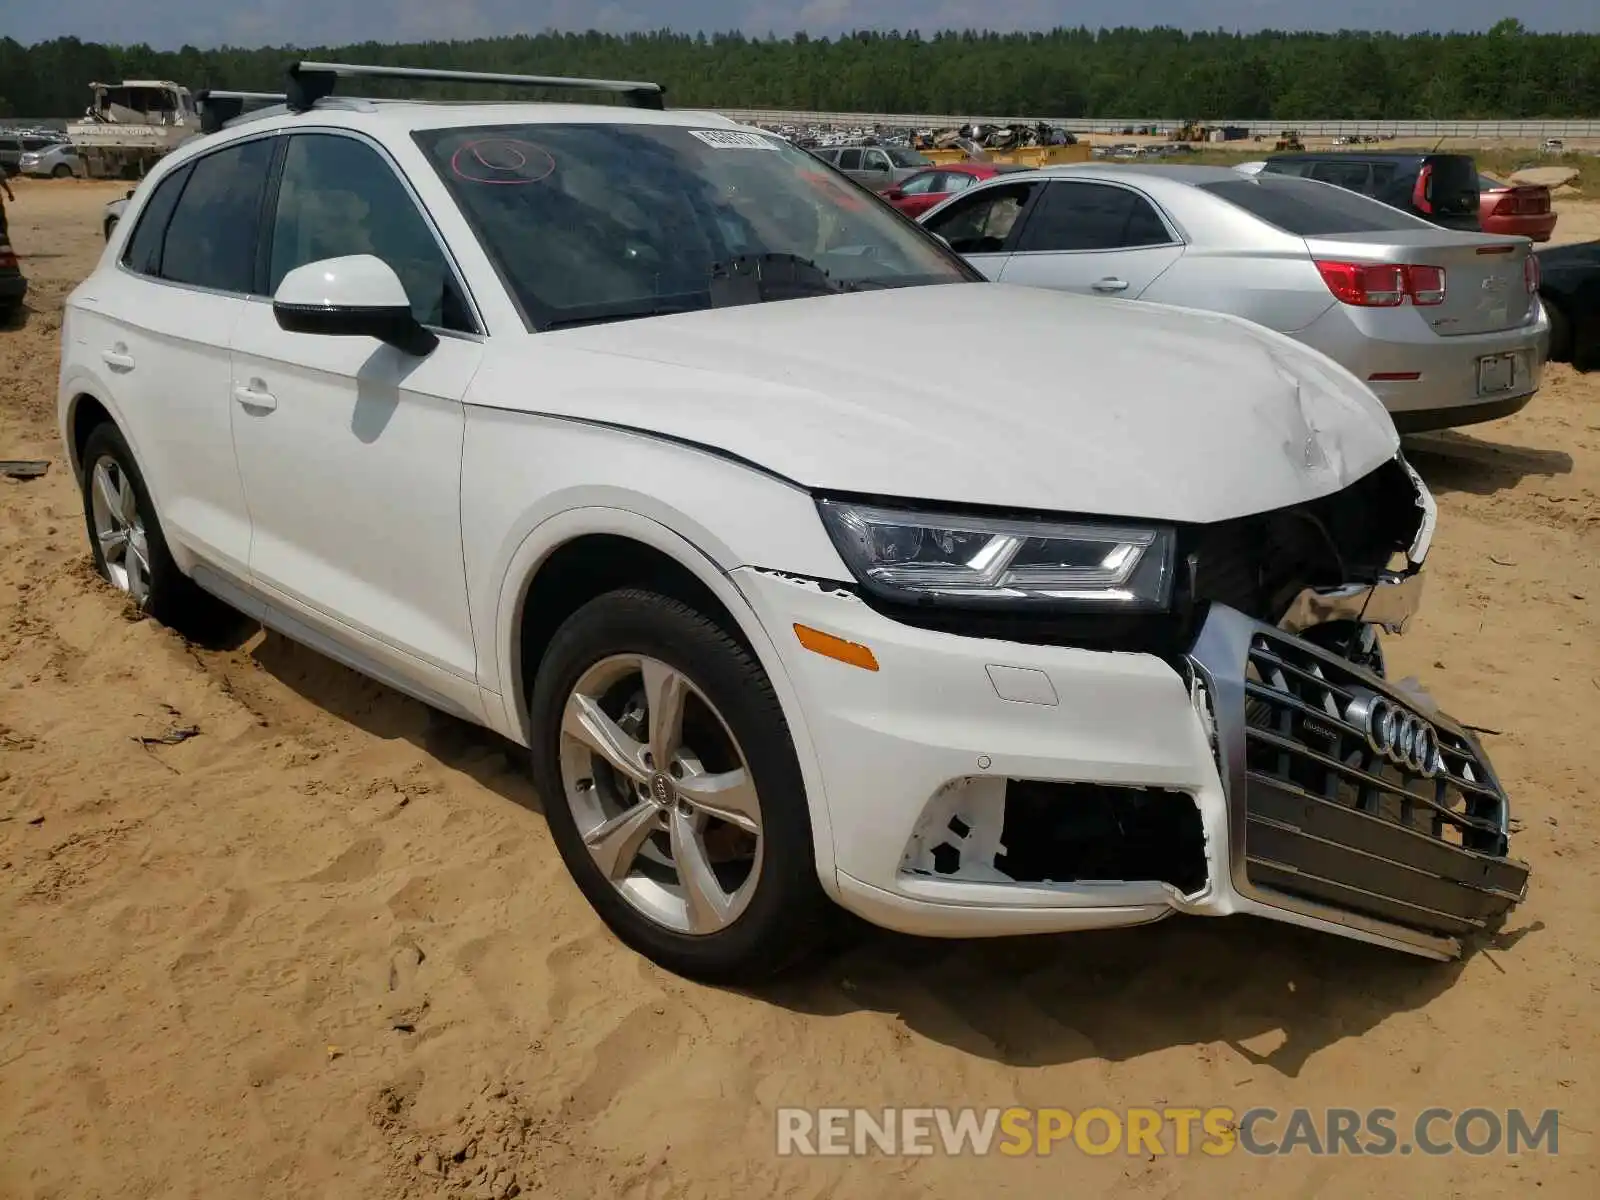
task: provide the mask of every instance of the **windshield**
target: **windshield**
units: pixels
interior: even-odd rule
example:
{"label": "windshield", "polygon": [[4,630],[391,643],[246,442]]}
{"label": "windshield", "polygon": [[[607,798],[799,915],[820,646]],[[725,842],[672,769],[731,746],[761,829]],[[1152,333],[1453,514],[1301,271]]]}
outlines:
{"label": "windshield", "polygon": [[1199,184],[1200,189],[1224,200],[1287,233],[1304,238],[1336,234],[1433,228],[1430,224],[1390,206],[1338,186],[1285,175],[1263,173],[1252,177]]}
{"label": "windshield", "polygon": [[895,167],[900,168],[912,168],[932,165],[931,160],[917,151],[895,147],[884,147]]}
{"label": "windshield", "polygon": [[975,281],[981,278],[946,247],[802,149],[754,131],[665,124],[544,124],[427,130],[414,135],[465,213],[532,327],[538,329],[844,291]]}

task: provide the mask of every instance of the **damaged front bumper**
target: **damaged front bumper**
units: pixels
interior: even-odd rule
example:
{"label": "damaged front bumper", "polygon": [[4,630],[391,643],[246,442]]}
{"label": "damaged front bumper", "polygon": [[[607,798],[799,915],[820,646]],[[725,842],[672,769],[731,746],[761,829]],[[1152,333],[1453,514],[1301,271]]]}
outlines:
{"label": "damaged front bumper", "polygon": [[1229,810],[1229,885],[1238,895],[1270,911],[1318,918],[1430,956],[1454,957],[1462,939],[1493,924],[1525,896],[1529,869],[1508,856],[1509,802],[1482,747],[1469,731],[1412,690],[1405,690],[1279,629],[1272,629],[1223,608],[1209,617],[1191,654],[1197,710],[1209,725]]}
{"label": "damaged front bumper", "polygon": [[[1186,658],[1024,643],[917,628],[880,614],[846,590],[820,588],[775,572],[742,567],[733,576],[769,630],[800,704],[806,735],[795,740],[806,767],[824,882],[841,904],[876,924],[926,936],[997,936],[1141,924],[1179,912],[1202,915],[1254,914],[1435,958],[1455,957],[1462,937],[1490,924],[1523,897],[1528,868],[1506,856],[1507,798],[1471,733],[1418,698],[1290,633],[1214,603]],[[868,672],[803,649],[791,630],[798,623],[871,648],[880,669]],[[1368,615],[1392,598],[1397,623],[1408,614],[1417,586],[1400,578],[1394,598],[1322,596]],[[1410,760],[1394,739],[1408,731]]]}

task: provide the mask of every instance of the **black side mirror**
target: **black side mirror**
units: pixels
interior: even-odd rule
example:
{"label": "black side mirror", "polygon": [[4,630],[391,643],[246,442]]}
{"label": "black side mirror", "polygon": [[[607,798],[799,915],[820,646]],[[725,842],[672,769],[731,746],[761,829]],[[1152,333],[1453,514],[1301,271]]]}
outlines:
{"label": "black side mirror", "polygon": [[287,273],[277,290],[272,307],[279,327],[289,332],[327,336],[371,337],[409,354],[423,358],[438,346],[438,336],[417,321],[401,281],[390,266],[372,255],[358,255],[312,262]]}
{"label": "black side mirror", "polygon": [[274,301],[274,315],[280,327],[289,332],[328,336],[371,337],[416,357],[426,357],[438,344],[438,336],[417,322],[409,305],[393,307],[336,307],[312,304],[301,305]]}

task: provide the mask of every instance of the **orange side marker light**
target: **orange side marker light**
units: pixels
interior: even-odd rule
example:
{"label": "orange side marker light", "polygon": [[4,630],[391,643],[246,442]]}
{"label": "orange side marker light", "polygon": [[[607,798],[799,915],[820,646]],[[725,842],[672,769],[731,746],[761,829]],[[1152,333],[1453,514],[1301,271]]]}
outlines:
{"label": "orange side marker light", "polygon": [[875,672],[879,670],[879,664],[870,648],[797,623],[793,626],[797,637],[803,647],[821,655],[852,666]]}

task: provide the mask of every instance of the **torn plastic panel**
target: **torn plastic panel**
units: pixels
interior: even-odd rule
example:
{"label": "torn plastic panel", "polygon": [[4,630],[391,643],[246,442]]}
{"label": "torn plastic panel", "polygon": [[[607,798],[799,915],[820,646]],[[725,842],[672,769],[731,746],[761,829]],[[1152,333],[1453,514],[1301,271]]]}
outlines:
{"label": "torn plastic panel", "polygon": [[1198,894],[1207,887],[1206,839],[1199,809],[1189,794],[1162,789],[1034,780],[974,777],[951,781],[931,799],[908,844],[901,870],[913,874],[974,883],[1069,885],[1136,882],[1165,884],[1183,897]]}

